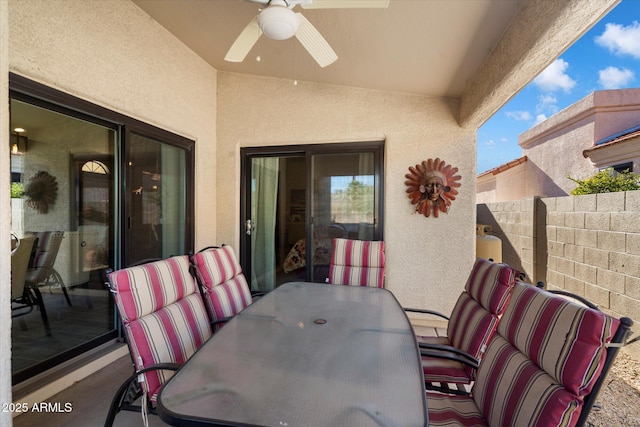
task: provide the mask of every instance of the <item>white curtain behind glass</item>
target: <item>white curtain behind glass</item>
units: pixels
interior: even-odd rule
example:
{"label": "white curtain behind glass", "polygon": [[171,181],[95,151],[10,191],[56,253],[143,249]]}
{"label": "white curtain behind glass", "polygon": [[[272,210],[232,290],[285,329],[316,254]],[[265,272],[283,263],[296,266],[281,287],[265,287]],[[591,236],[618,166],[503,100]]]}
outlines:
{"label": "white curtain behind glass", "polygon": [[252,163],[252,174],[251,219],[253,228],[251,238],[251,282],[253,288],[262,291],[269,291],[275,288],[275,270],[276,264],[275,241],[276,216],[278,184],[279,158],[253,158]]}

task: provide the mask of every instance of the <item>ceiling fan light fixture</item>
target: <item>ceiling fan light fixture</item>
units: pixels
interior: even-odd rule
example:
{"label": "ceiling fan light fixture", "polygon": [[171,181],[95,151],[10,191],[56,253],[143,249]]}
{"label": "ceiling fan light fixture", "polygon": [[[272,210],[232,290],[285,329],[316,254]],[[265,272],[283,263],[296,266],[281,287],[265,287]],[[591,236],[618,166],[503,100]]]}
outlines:
{"label": "ceiling fan light fixture", "polygon": [[284,40],[290,38],[295,35],[299,25],[299,20],[296,13],[284,6],[272,5],[260,12],[258,19],[258,23],[264,35],[275,40]]}

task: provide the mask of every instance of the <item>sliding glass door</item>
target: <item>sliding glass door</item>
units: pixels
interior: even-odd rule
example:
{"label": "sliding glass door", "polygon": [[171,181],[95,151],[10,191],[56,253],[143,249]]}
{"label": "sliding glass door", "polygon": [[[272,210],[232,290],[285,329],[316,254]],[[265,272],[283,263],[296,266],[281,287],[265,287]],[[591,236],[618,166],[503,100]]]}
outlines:
{"label": "sliding glass door", "polygon": [[[12,198],[12,232],[22,245],[30,246],[24,258],[12,255],[12,366],[13,382],[18,383],[83,351],[116,336],[112,298],[104,286],[104,269],[114,266],[114,221],[115,205],[114,190],[117,176],[114,160],[118,138],[117,127],[75,117],[14,98],[10,101],[12,138],[20,142],[11,154]],[[17,272],[26,270],[23,276]]]}
{"label": "sliding glass door", "polygon": [[187,191],[186,178],[186,150],[143,135],[131,132],[128,139],[128,159],[126,163],[126,171],[127,191],[125,195],[127,215],[124,244],[126,248],[124,265],[130,265],[145,259],[162,258],[186,253],[187,231],[186,225]]}
{"label": "sliding glass door", "polygon": [[333,238],[338,237],[365,240],[380,240],[382,236],[382,187],[383,143],[364,143],[360,144],[335,144],[242,149],[242,217],[241,262],[254,290],[267,291],[289,281],[307,281],[324,282],[327,278]]}
{"label": "sliding glass door", "polygon": [[312,156],[312,190],[311,208],[313,219],[311,226],[311,236],[313,260],[312,281],[323,282],[327,278],[333,238],[344,238],[362,240],[376,240],[376,222],[380,195],[376,190],[375,152],[317,154]]}
{"label": "sliding glass door", "polygon": [[12,256],[12,372],[15,385],[46,371],[51,371],[70,359],[116,339],[118,335],[118,320],[115,315],[112,296],[105,286],[106,269],[117,269],[148,258],[161,258],[187,253],[193,249],[193,186],[194,142],[184,138],[14,75],[10,75],[12,224],[11,231],[15,251]]}

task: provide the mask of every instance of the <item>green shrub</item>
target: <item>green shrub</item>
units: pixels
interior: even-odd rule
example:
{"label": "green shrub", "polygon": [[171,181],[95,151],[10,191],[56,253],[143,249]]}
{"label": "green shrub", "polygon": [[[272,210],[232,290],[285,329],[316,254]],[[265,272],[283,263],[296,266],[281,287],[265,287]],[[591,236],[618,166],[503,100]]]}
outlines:
{"label": "green shrub", "polygon": [[24,191],[23,186],[21,183],[14,182],[12,183],[11,184],[11,198],[19,198],[23,196],[24,195]]}
{"label": "green shrub", "polygon": [[640,175],[630,172],[618,173],[614,173],[613,168],[607,168],[584,180],[576,179],[568,175],[568,178],[577,183],[577,187],[570,193],[573,195],[582,195],[611,192],[640,190]]}

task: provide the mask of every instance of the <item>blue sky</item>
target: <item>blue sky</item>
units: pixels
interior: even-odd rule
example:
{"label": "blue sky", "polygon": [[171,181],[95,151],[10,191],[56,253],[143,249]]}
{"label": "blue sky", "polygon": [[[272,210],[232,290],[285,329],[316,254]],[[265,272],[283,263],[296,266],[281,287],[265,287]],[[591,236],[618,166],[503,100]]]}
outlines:
{"label": "blue sky", "polygon": [[518,136],[531,127],[597,90],[640,87],[640,0],[624,0],[609,12],[606,16],[543,71],[540,75],[524,88],[478,130],[478,163],[477,172],[481,173],[522,156],[522,150],[518,143]]}

